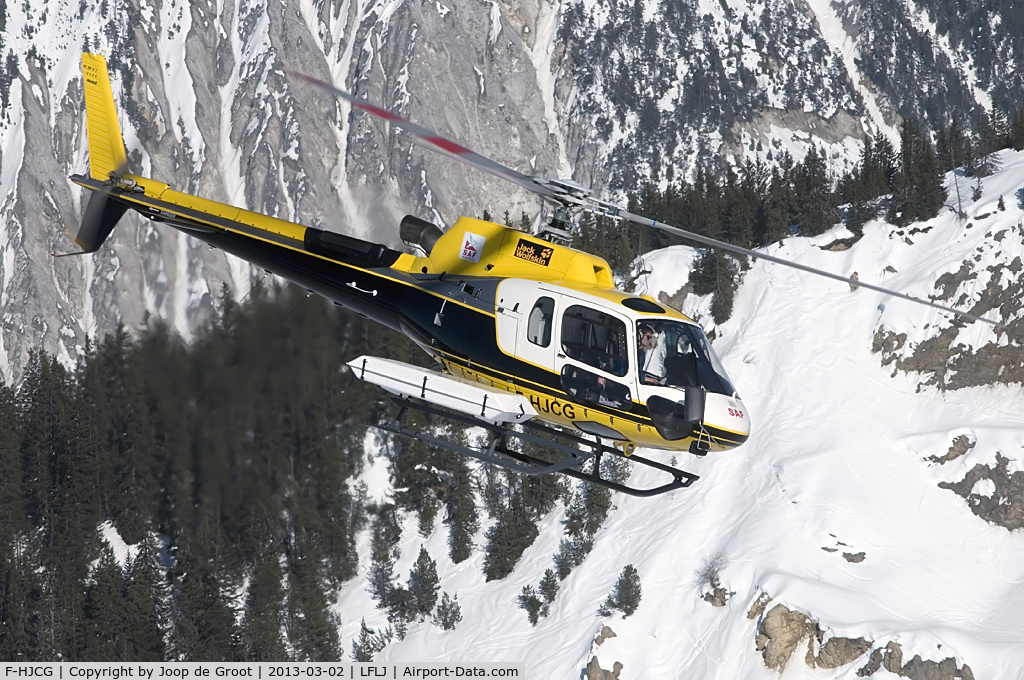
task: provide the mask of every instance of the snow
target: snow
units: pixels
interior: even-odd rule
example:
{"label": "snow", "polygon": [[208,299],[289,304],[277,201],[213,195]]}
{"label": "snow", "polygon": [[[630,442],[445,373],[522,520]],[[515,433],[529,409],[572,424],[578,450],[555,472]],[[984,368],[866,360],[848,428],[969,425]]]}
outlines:
{"label": "snow", "polygon": [[490,22],[490,27],[488,37],[488,44],[493,45],[497,40],[502,30],[501,17],[501,10],[497,0],[488,0],[491,5],[489,18]]}
{"label": "snow", "polygon": [[138,549],[137,545],[130,545],[125,542],[112,522],[108,520],[102,523],[99,528],[101,536],[107,543],[113,551],[115,560],[118,566],[123,569],[129,559],[133,559],[138,553]]}
{"label": "snow", "polygon": [[836,13],[834,5],[828,0],[808,0],[808,4],[816,16],[822,36],[834,54],[840,57],[850,79],[861,96],[872,122],[889,140],[895,147],[899,146],[900,135],[896,128],[887,124],[885,120],[874,92],[864,79],[857,64],[860,54],[854,39],[844,29],[842,20]]}
{"label": "snow", "polygon": [[760,159],[768,168],[776,166],[783,153],[788,153],[796,163],[802,161],[813,145],[826,160],[829,172],[836,178],[849,172],[859,164],[863,148],[862,140],[848,136],[838,142],[827,142],[804,131],[787,128],[771,123],[765,132],[757,132],[757,137],[745,130],[741,134],[742,157],[733,161],[738,165],[748,159]]}
{"label": "snow", "polygon": [[[911,17],[917,19],[918,25],[925,34],[932,37],[935,45],[946,55],[950,62],[962,75],[966,84],[971,89],[976,100],[988,112],[992,111],[993,101],[991,95],[978,86],[979,79],[971,57],[969,53],[958,55],[952,47],[950,43],[949,35],[940,35],[937,25],[929,19],[927,8],[917,8],[913,0],[908,0],[908,8],[917,9],[917,13],[911,13]],[[999,18],[997,14],[993,18]]]}
{"label": "snow", "polygon": [[[379,654],[378,661],[439,660],[525,661],[531,677],[577,677],[595,652],[604,668],[622,662],[622,680],[645,677],[772,678],[754,647],[757,622],[745,616],[760,592],[815,619],[828,636],[865,637],[877,647],[899,641],[905,662],[916,654],[933,661],[952,656],[980,678],[1017,677],[1024,664],[1024,533],[989,524],[972,513],[966,501],[937,484],[960,479],[975,464],[994,462],[997,451],[1019,469],[1024,461],[1024,396],[1019,385],[997,385],[944,392],[918,386],[920,376],[893,372],[870,349],[877,328],[934,333],[948,324],[948,314],[755,260],[737,294],[733,317],[716,328],[716,347],[754,418],[753,438],[739,449],[698,459],[681,454],[681,465],[702,477],[692,488],[650,499],[614,495],[616,507],[596,536],[593,553],[563,583],[549,615],[532,628],[515,603],[523,585],[537,585],[557,549],[564,518],[560,509],[542,520],[540,536],[506,580],[484,583],[479,552],[459,566],[449,563],[444,529],[419,537],[413,517],[407,517],[396,575],[403,583],[422,543],[437,561],[442,590],[458,594],[464,621],[450,633],[429,624],[413,624],[405,641],[394,641]],[[999,247],[1005,257],[1024,235],[1014,230],[1024,211],[1009,204],[982,228],[967,230],[950,210],[924,225],[911,246],[885,222],[868,223],[863,239],[845,252],[823,251],[820,246],[847,234],[842,228],[815,238],[791,238],[771,251],[799,262],[926,296],[937,278],[993,239],[985,233],[1008,230]],[[674,293],[685,283],[696,249],[679,246],[651,253],[644,259],[649,293]],[[344,588],[337,603],[345,649],[349,650],[364,612],[371,627],[386,623],[358,578]],[[626,563],[637,567],[645,594],[634,616],[601,618],[596,613]],[[1008,196],[1024,184],[1024,153],[1002,152],[1002,170],[985,182]],[[799,646],[782,678],[854,678],[867,657],[833,670],[807,668]],[[704,602],[698,573],[710,561],[719,560],[721,585],[734,594],[722,609]],[[976,443],[967,454],[947,464],[935,463],[963,433]],[[691,295],[683,309],[706,317],[706,300]],[[597,647],[593,639],[604,624],[618,634]],[[995,490],[991,483],[979,482],[973,493],[988,497]],[[373,495],[383,494],[384,479],[376,469]],[[995,250],[985,248],[979,270],[995,259]],[[365,561],[369,537],[363,533],[360,548]],[[861,563],[843,558],[864,552]]]}
{"label": "snow", "polygon": [[187,65],[186,41],[182,38],[190,33],[192,19],[190,5],[179,0],[160,3],[160,29],[157,44],[159,64],[164,69],[165,95],[168,101],[169,113],[173,123],[171,127],[178,142],[187,141],[184,149],[192,155],[193,175],[199,175],[205,156],[205,143],[199,129],[196,114],[196,88]]}
{"label": "snow", "polygon": [[532,50],[524,45],[532,62],[543,103],[545,120],[549,133],[554,136],[558,146],[558,153],[557,157],[558,167],[550,170],[558,177],[572,177],[572,171],[568,161],[564,136],[561,129],[555,107],[555,94],[556,75],[552,69],[552,60],[558,35],[558,29],[561,5],[560,0],[540,0],[540,13],[537,21],[536,34]]}

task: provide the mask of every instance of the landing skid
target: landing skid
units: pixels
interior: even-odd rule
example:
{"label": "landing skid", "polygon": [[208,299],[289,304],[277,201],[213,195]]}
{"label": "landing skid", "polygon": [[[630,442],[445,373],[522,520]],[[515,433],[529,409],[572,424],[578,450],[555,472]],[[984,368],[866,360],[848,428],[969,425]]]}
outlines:
{"label": "landing skid", "polygon": [[[627,456],[619,449],[586,439],[573,433],[528,421],[521,424],[526,431],[521,432],[489,423],[446,409],[415,402],[410,399],[394,398],[400,409],[397,418],[375,425],[380,429],[525,474],[538,475],[556,472],[633,496],[648,497],[687,487],[697,480],[698,476],[635,454]],[[488,445],[481,447],[463,446],[404,426],[402,420],[409,409],[436,416],[474,427],[481,427],[491,432],[492,437]],[[650,467],[672,476],[672,481],[656,487],[640,489],[601,477],[601,458],[606,454],[617,456],[633,464]],[[510,448],[507,443],[513,439],[538,445],[562,456],[560,461],[553,463]],[[592,458],[594,462],[590,473],[582,472],[579,467]],[[538,434],[570,442],[566,444],[539,436]]]}

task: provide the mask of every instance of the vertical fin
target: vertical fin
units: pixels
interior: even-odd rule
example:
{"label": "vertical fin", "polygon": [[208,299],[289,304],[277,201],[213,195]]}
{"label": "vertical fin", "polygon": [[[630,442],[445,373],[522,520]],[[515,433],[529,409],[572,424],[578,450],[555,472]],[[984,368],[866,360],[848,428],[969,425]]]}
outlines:
{"label": "vertical fin", "polygon": [[[127,158],[105,60],[101,55],[82,53],[83,78],[91,179],[104,182],[117,178],[127,171]],[[110,200],[115,187],[111,184],[93,191],[81,223],[76,233],[68,233],[85,253],[95,252],[104,242],[127,209],[126,205],[116,200]]]}
{"label": "vertical fin", "polygon": [[94,180],[107,181],[113,175],[123,173],[127,165],[127,158],[105,59],[102,55],[82,53],[83,80],[90,162],[90,175]]}

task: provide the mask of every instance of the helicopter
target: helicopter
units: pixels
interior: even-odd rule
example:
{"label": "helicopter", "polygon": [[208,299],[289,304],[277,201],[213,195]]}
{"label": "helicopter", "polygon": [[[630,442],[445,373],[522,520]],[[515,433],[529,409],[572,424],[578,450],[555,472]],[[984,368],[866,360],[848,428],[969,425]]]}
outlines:
{"label": "helicopter", "polygon": [[[574,216],[585,210],[664,230],[700,244],[770,261],[849,283],[851,279],[658,223],[591,196],[591,190],[572,181],[527,176],[320,80],[299,73],[288,73],[398,127],[425,146],[529,190],[555,205],[552,220],[535,234],[479,219],[461,217],[446,230],[410,214],[401,220],[398,234],[414,253],[280,219],[178,191],[163,182],[130,173],[104,56],[83,52],[82,61],[89,156],[89,175],[71,175],[71,180],[92,192],[78,230],[70,235],[84,253],[96,252],[128,209],[217,247],[407,336],[436,361],[438,371],[378,357],[360,356],[347,363],[355,377],[394,394],[398,416],[376,424],[382,429],[525,474],[560,473],[636,496],[652,496],[691,486],[699,476],[636,452],[639,448],[704,455],[741,446],[751,434],[751,416],[703,330],[693,319],[649,297],[617,290],[607,261],[563,244],[572,236]],[[487,436],[476,445],[463,445],[405,424],[409,410],[484,430]],[[661,477],[653,486],[635,487],[603,471],[602,458],[613,457],[657,471]],[[857,280],[857,285],[976,319],[973,315]]]}

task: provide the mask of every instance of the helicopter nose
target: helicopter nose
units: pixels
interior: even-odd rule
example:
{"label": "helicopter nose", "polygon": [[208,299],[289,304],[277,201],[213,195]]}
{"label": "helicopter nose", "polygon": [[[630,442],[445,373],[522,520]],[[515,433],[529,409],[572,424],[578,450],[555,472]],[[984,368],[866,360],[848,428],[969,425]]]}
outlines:
{"label": "helicopter nose", "polygon": [[742,400],[737,397],[713,393],[708,393],[706,397],[704,424],[713,437],[726,443],[731,443],[735,446],[745,442],[751,432],[751,421],[750,416]]}

